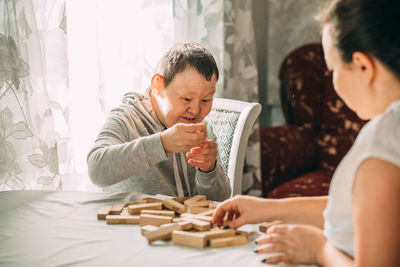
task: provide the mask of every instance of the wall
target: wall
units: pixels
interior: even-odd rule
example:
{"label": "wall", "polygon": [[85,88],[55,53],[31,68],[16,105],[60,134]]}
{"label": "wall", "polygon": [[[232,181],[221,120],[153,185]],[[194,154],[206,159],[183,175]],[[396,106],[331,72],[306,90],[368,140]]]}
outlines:
{"label": "wall", "polygon": [[253,19],[255,29],[259,75],[259,98],[263,108],[260,118],[260,127],[283,124],[284,120],[280,107],[278,74],[280,65],[285,56],[295,48],[307,43],[314,42],[320,42],[320,36],[318,24],[313,17],[323,0],[253,0]]}

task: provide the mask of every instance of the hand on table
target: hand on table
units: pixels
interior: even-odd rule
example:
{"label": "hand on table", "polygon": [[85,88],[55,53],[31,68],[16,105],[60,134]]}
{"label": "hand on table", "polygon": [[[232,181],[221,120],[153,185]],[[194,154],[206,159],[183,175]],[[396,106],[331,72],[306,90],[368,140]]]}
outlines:
{"label": "hand on table", "polygon": [[202,143],[197,146],[193,147],[186,155],[186,156],[189,160],[188,161],[189,164],[200,169],[200,170],[204,172],[208,172],[212,171],[215,167],[217,155],[217,145],[214,140],[208,139],[210,140],[206,140]]}
{"label": "hand on table", "polygon": [[306,225],[298,225],[282,224],[272,226],[267,230],[267,234],[261,237],[256,241],[258,246],[255,252],[258,253],[283,253],[280,255],[272,256],[265,259],[265,263],[274,264],[281,262],[299,263],[306,264],[313,264],[321,262],[319,258],[327,242],[322,230],[314,226]]}
{"label": "hand on table", "polygon": [[219,225],[223,225],[224,218],[227,216],[227,224],[232,228],[237,228],[243,225],[248,224],[253,224],[262,222],[265,215],[262,214],[262,207],[263,203],[261,198],[249,196],[240,195],[225,201],[219,205],[214,213],[213,219],[213,223],[218,223]]}

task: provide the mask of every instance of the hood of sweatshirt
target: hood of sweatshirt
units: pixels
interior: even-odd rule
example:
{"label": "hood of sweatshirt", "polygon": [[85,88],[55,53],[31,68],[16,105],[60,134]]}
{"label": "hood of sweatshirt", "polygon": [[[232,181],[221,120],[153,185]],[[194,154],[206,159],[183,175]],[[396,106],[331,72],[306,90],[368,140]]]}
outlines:
{"label": "hood of sweatshirt", "polygon": [[[139,93],[135,92],[131,92],[124,94],[122,103],[128,105],[134,109],[136,113],[144,123],[145,127],[155,133],[164,131],[166,128],[161,122],[158,118],[153,107],[151,103],[150,95],[151,89],[147,88],[144,94]],[[187,188],[190,196],[191,196],[186,159],[183,152],[179,153],[172,153],[173,161],[174,176],[177,190],[179,197],[184,195],[183,191],[181,178],[179,172],[179,167],[177,163],[176,154],[180,154],[181,164],[185,182]]]}

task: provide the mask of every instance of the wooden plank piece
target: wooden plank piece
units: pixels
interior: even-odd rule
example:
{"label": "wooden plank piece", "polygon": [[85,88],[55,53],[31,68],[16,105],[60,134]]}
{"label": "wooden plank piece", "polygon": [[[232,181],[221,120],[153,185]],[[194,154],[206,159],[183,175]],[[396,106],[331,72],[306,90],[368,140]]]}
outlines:
{"label": "wooden plank piece", "polygon": [[173,218],[168,216],[163,216],[147,214],[142,214],[141,216],[140,214],[140,219],[139,223],[141,226],[146,225],[152,225],[159,226],[163,224],[170,223],[171,223]]}
{"label": "wooden plank piece", "polygon": [[279,220],[273,220],[275,221],[261,223],[259,226],[259,231],[264,232],[264,234],[267,230],[269,228],[274,225],[278,224],[282,224],[283,222]]}
{"label": "wooden plank piece", "polygon": [[197,214],[205,212],[208,212],[209,210],[209,208],[207,207],[195,207],[189,206],[187,210],[187,212],[193,214]]}
{"label": "wooden plank piece", "polygon": [[161,227],[156,230],[148,232],[147,231],[144,235],[147,239],[149,244],[150,244],[155,241],[159,240],[163,240],[170,239],[173,231],[176,230],[181,229],[180,225],[176,223],[172,223],[172,224],[162,227]]}
{"label": "wooden plank piece", "polygon": [[109,214],[112,215],[119,215],[124,207],[125,207],[125,203],[121,202],[114,204],[111,208]]}
{"label": "wooden plank piece", "polygon": [[138,214],[142,211],[140,210],[161,210],[162,208],[162,203],[160,202],[156,203],[150,203],[133,205],[129,205],[128,208],[128,212],[131,214]]}
{"label": "wooden plank piece", "polygon": [[129,215],[131,216],[117,215],[108,215],[107,214],[106,219],[107,224],[138,224],[139,222],[139,216],[135,216]]}
{"label": "wooden plank piece", "polygon": [[208,209],[208,210],[201,213],[196,214],[198,215],[205,216],[213,216],[213,215],[215,211],[214,209]]}
{"label": "wooden plank piece", "polygon": [[108,215],[112,206],[104,206],[102,207],[101,207],[97,213],[97,219],[100,220],[105,220],[107,215]]}
{"label": "wooden plank piece", "polygon": [[148,214],[164,216],[174,217],[175,216],[175,212],[174,211],[166,210],[141,210],[140,214]]}
{"label": "wooden plank piece", "polygon": [[167,198],[162,201],[162,204],[167,208],[181,214],[186,212],[185,206],[180,203],[170,198]]}
{"label": "wooden plank piece", "polygon": [[144,233],[151,231],[157,230],[158,228],[157,226],[151,225],[145,225],[141,227],[141,234],[144,235]]}
{"label": "wooden plank piece", "polygon": [[192,218],[180,218],[180,221],[188,221],[192,223],[194,229],[198,230],[199,231],[207,231],[211,229],[211,224],[208,222]]}
{"label": "wooden plank piece", "polygon": [[210,242],[210,247],[215,248],[225,247],[229,246],[242,245],[246,243],[247,242],[247,238],[245,236],[241,235],[235,235],[233,236],[225,237],[221,238],[211,239]]}
{"label": "wooden plank piece", "polygon": [[194,232],[183,231],[179,230],[174,230],[172,233],[172,240],[173,244],[187,246],[195,248],[205,248],[207,244],[207,241],[205,237]]}
{"label": "wooden plank piece", "polygon": [[204,195],[197,195],[195,196],[194,196],[184,201],[184,205],[186,205],[190,203],[191,202],[203,201],[206,200],[206,196]]}
{"label": "wooden plank piece", "polygon": [[208,222],[212,222],[212,217],[208,216],[206,216],[195,214],[188,213],[184,213],[179,217],[184,218],[191,218],[199,220],[207,221]]}

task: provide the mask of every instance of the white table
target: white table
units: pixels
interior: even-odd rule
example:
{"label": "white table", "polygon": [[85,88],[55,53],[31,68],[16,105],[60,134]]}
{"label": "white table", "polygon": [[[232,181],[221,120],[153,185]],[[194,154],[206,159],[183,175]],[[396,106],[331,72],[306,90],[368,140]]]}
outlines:
{"label": "white table", "polygon": [[239,229],[249,231],[249,241],[246,245],[221,248],[213,248],[197,249],[174,245],[170,242],[159,241],[149,245],[144,237],[140,233],[140,227],[136,225],[107,225],[105,221],[98,221],[96,215],[100,207],[118,202],[126,202],[140,199],[148,195],[130,193],[116,194],[92,192],[39,191],[8,191],[0,193],[0,266],[167,266],[277,266],[264,264],[260,262],[267,255],[256,255],[253,251],[255,247],[254,241],[260,234],[256,225],[247,225]]}

